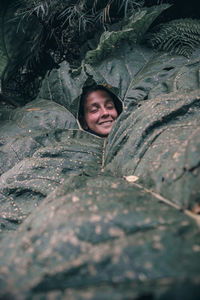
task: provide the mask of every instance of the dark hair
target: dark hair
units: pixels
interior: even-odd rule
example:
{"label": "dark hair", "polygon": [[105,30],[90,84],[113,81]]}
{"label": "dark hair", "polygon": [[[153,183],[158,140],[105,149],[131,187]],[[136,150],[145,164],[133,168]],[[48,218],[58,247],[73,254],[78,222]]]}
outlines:
{"label": "dark hair", "polygon": [[109,89],[102,85],[91,85],[93,86],[83,88],[83,92],[81,96],[79,108],[78,119],[82,127],[84,124],[85,119],[84,114],[84,105],[86,101],[89,94],[96,91],[103,91],[107,92],[112,99],[114,103],[114,104],[119,116],[121,113],[123,108],[122,107],[122,103],[115,94],[110,91]]}

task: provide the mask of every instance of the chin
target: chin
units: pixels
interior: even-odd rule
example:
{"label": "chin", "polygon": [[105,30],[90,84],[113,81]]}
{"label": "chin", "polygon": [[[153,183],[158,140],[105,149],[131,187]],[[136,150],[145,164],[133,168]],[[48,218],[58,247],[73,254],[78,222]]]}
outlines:
{"label": "chin", "polygon": [[107,137],[109,135],[110,131],[108,132],[104,132],[98,133],[99,135],[103,137]]}
{"label": "chin", "polygon": [[107,137],[111,131],[112,128],[106,128],[108,129],[104,128],[104,130],[100,130],[96,133],[103,137]]}

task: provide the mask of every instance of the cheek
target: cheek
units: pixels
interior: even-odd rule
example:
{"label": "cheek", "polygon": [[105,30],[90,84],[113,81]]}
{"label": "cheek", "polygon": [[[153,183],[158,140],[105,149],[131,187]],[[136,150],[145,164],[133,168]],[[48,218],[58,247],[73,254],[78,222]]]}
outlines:
{"label": "cheek", "polygon": [[86,114],[85,118],[86,122],[88,125],[91,124],[95,123],[98,119],[99,118],[99,114],[97,113],[95,114]]}
{"label": "cheek", "polygon": [[115,120],[118,116],[118,114],[117,110],[114,110],[112,113],[113,118],[115,118]]}

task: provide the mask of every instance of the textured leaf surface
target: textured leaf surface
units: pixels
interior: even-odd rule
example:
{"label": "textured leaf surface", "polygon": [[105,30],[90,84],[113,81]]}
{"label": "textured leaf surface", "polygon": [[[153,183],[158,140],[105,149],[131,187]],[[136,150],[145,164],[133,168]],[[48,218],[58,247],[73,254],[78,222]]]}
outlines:
{"label": "textured leaf surface", "polygon": [[[40,94],[38,96],[39,100],[41,98],[54,101],[60,104],[69,109],[71,105],[74,100],[78,99],[82,92],[82,88],[88,77],[85,73],[84,68],[76,75],[72,74],[68,63],[63,62],[60,68],[51,72],[45,79],[41,88]],[[77,106],[75,110],[71,110],[74,115],[77,116]]]}
{"label": "textured leaf surface", "polygon": [[115,174],[139,176],[143,183],[159,192],[178,204],[193,209],[199,201],[198,183],[199,179],[199,131],[199,80],[198,76],[200,64],[199,59],[199,49],[194,53],[192,59],[188,60],[183,57],[166,54],[156,54],[140,46],[131,46],[127,44],[118,49],[112,59],[108,58],[97,66],[87,66],[87,72],[99,82],[103,83],[105,81],[116,88],[125,105],[125,109],[109,136],[106,148],[105,162],[106,168]]}
{"label": "textured leaf surface", "polygon": [[19,108],[14,110],[10,110],[6,120],[0,122],[0,174],[2,174],[26,157],[31,157],[36,150],[41,147],[41,144],[35,140],[37,135],[52,129],[77,129],[78,127],[76,120],[68,110],[52,101],[48,101],[41,99],[31,102],[22,108]]}
{"label": "textured leaf surface", "polygon": [[[1,296],[9,292],[10,297],[30,296],[53,291],[66,290],[66,293],[75,293],[75,290],[93,288],[91,299],[98,299],[100,295],[99,286],[106,285],[112,287],[116,284],[126,285],[122,292],[119,288],[115,292],[118,299],[128,299],[128,295],[137,296],[146,292],[140,290],[141,285],[151,281],[151,286],[147,286],[148,293],[154,293],[156,283],[163,278],[178,278],[194,280],[199,275],[199,267],[197,263],[199,256],[198,248],[199,238],[198,231],[194,223],[182,213],[160,202],[153,196],[142,189],[119,178],[115,178],[104,174],[93,178],[82,176],[66,179],[62,186],[49,195],[24,223],[18,231],[3,239],[1,243],[0,262],[1,266],[6,263],[6,269],[2,268],[1,287]],[[165,282],[165,292],[173,283],[173,279]],[[162,283],[158,289],[162,292]],[[131,284],[135,284],[134,292]]]}
{"label": "textured leaf surface", "polygon": [[[166,81],[156,80],[159,76],[159,64],[157,59],[155,76],[149,86],[145,85],[149,78],[152,78],[154,64],[150,64],[147,68],[142,70],[140,85],[140,90],[145,92],[146,97],[151,99],[141,101],[138,105],[134,102],[125,99],[127,107],[121,116],[109,137],[106,149],[105,162],[107,168],[117,174],[138,176],[143,183],[169,198],[178,204],[191,209],[199,202],[199,192],[198,188],[199,176],[199,131],[200,127],[199,118],[199,80],[197,76],[200,66],[199,58],[194,60],[181,67],[171,76],[166,76]],[[131,84],[134,94],[135,82],[137,87],[137,75]],[[171,67],[176,60],[174,57],[171,62]],[[160,92],[161,94],[158,98],[153,97]],[[163,87],[165,87],[167,93],[163,94]],[[166,69],[171,71],[171,68],[166,67]],[[162,59],[161,64],[163,70]]]}
{"label": "textured leaf surface", "polygon": [[[20,223],[44,198],[58,186],[62,184],[63,180],[67,177],[76,176],[83,173],[87,174],[96,174],[101,167],[102,157],[103,139],[94,136],[79,130],[66,130],[58,129],[36,134],[33,137],[25,140],[27,144],[29,143],[32,147],[28,154],[31,158],[28,157],[20,161],[7,171],[3,173],[0,179],[0,192],[1,212],[2,218],[6,221]],[[19,141],[24,142],[24,139],[20,138]]]}

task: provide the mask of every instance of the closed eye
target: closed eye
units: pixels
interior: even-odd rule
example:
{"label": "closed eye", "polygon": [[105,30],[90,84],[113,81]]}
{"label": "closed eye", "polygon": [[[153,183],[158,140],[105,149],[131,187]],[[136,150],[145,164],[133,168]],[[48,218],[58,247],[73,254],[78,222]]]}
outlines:
{"label": "closed eye", "polygon": [[113,105],[109,105],[105,107],[110,110],[114,109],[114,106]]}
{"label": "closed eye", "polygon": [[98,109],[94,109],[89,111],[91,113],[95,113],[99,110]]}
{"label": "closed eye", "polygon": [[89,111],[91,113],[96,113],[98,111],[98,107],[96,106],[94,106],[90,108]]}

